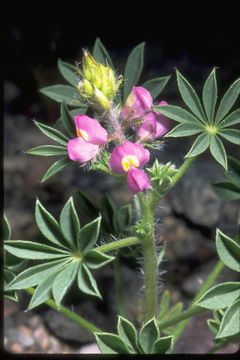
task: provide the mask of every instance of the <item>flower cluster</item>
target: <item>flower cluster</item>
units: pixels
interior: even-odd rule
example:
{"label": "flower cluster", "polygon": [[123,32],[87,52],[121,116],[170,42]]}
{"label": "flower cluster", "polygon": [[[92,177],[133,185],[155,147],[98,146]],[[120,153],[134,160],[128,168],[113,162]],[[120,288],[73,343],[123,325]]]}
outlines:
{"label": "flower cluster", "polygon": [[[81,95],[87,98],[98,95],[101,90],[101,95],[98,100],[101,105],[106,111],[104,120],[107,130],[100,124],[98,120],[85,115],[78,115],[74,117],[77,137],[69,141],[67,147],[69,158],[74,161],[84,164],[95,159],[103,147],[114,141],[118,143],[111,153],[109,161],[109,167],[112,172],[116,174],[125,174],[128,187],[134,194],[145,190],[151,187],[151,183],[148,175],[144,172],[143,167],[149,162],[150,156],[150,152],[141,145],[162,136],[169,130],[170,124],[170,120],[160,113],[156,113],[153,109],[153,100],[149,91],[143,87],[134,86],[125,103],[121,110],[117,111],[109,101],[115,95],[119,85],[111,68],[99,64],[93,59],[91,55],[85,51],[83,61],[83,72],[84,78],[80,85]],[[136,133],[136,141],[134,142],[128,140],[125,136],[125,132],[127,128],[131,128]],[[161,101],[159,105],[167,105],[166,101]]]}

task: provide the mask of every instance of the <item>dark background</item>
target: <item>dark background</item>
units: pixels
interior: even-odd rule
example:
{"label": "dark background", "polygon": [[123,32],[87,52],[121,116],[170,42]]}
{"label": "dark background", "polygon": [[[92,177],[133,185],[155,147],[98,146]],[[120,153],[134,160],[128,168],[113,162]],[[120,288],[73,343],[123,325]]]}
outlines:
{"label": "dark background", "polygon": [[[139,84],[152,77],[172,74],[172,78],[161,96],[170,103],[175,104],[179,101],[174,70],[176,66],[188,79],[200,93],[203,82],[213,67],[218,67],[217,74],[220,97],[240,73],[239,32],[238,10],[231,1],[223,5],[213,5],[196,2],[191,6],[172,2],[165,4],[149,1],[145,3],[103,2],[87,4],[80,2],[59,2],[53,3],[41,1],[32,3],[10,3],[6,5],[4,15],[4,50],[1,55],[4,60],[4,207],[12,227],[13,239],[39,240],[39,232],[35,223],[34,210],[36,195],[48,210],[58,217],[64,202],[80,188],[98,202],[104,193],[109,193],[117,203],[128,203],[131,199],[129,192],[105,175],[84,171],[74,164],[69,169],[58,174],[42,186],[39,180],[54,160],[28,156],[22,151],[48,142],[33,125],[31,118],[52,125],[59,117],[59,104],[41,95],[38,88],[65,82],[59,73],[56,66],[58,58],[73,63],[81,59],[83,47],[91,50],[96,37],[100,37],[113,59],[119,72],[123,71],[126,59],[132,48],[142,41],[146,42],[144,71]],[[166,288],[170,289],[175,303],[179,299],[187,305],[199,289],[201,279],[206,278],[216,261],[216,252],[214,242],[216,225],[231,236],[235,234],[239,202],[221,202],[213,193],[210,183],[224,177],[221,167],[211,159],[208,153],[204,153],[192,168],[190,174],[162,203],[158,210],[157,229],[160,233],[159,239],[164,239],[168,245],[167,261],[162,266],[168,272],[160,279]],[[6,319],[5,332],[8,340],[7,348],[11,350],[16,342],[21,345],[14,352],[34,352],[19,340],[14,339],[14,330],[19,337],[23,332],[22,325],[32,333],[30,322],[34,313],[23,313],[28,301],[24,297],[19,307]],[[184,340],[178,347],[178,352],[204,352],[211,347],[211,339],[207,330],[205,317],[191,323]],[[47,328],[50,333],[64,341],[74,342],[79,335],[78,346],[84,342],[79,334],[70,325],[67,336],[67,318],[51,320],[53,315],[44,307],[40,312],[39,323],[44,319],[45,333]],[[129,314],[133,316],[138,298],[137,265],[121,257],[125,284],[126,302],[130,307]],[[194,138],[172,139],[157,156],[162,162],[173,161],[178,167]],[[100,272],[98,280],[104,292],[104,306],[110,308],[103,321],[111,328],[116,309],[111,309],[114,304],[114,289],[111,269],[106,269],[105,275]],[[68,298],[68,305],[74,303],[80,314],[84,313],[82,306],[87,299],[77,292],[73,298]],[[91,299],[88,303],[90,320],[99,321],[99,305]],[[229,154],[237,156],[236,146],[225,143]],[[222,280],[233,280],[234,273],[225,273]],[[41,347],[40,353],[49,351]],[[191,337],[196,332],[196,339]],[[5,307],[9,312],[9,304]]]}

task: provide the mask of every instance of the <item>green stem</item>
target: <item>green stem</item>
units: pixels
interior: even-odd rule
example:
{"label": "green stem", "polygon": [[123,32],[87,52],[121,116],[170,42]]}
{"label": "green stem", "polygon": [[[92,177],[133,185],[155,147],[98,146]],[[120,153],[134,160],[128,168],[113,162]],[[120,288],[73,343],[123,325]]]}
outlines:
{"label": "green stem", "polygon": [[[44,303],[46,304],[53,309],[65,315],[70,319],[74,321],[79,325],[84,328],[90,331],[91,332],[102,332],[102,330],[90,322],[86,320],[79,315],[62,305],[58,306],[54,300],[50,299],[49,299]],[[35,289],[33,288],[27,288],[29,289],[25,289],[25,290],[28,294],[33,295],[35,291]]]}
{"label": "green stem", "polygon": [[194,316],[198,315],[206,311],[208,311],[208,309],[202,308],[194,304],[213,284],[217,278],[224,267],[224,264],[220,259],[212,271],[204,284],[193,300],[192,305],[185,311],[177,315],[176,315],[169,319],[161,321],[160,320],[158,324],[159,326],[160,331],[161,330],[177,323],[179,323],[174,333],[175,338],[174,336],[175,343],[179,336],[180,336],[187,325],[190,318]]}
{"label": "green stem", "polygon": [[143,313],[143,321],[146,322],[154,316],[156,316],[157,304],[157,255],[155,242],[154,231],[154,214],[153,201],[152,197],[150,197],[139,195],[142,207],[142,222],[144,226],[145,232],[142,238],[142,242],[144,261],[144,295],[142,311]]}
{"label": "green stem", "polygon": [[114,272],[115,284],[116,298],[118,306],[118,312],[120,316],[126,317],[125,310],[123,292],[121,274],[121,270],[119,261],[119,257],[117,254],[114,261]]}
{"label": "green stem", "polygon": [[141,240],[139,238],[135,237],[129,237],[124,239],[123,239],[108,243],[100,246],[96,248],[99,251],[104,252],[108,252],[113,250],[117,250],[117,249],[134,245],[142,243],[141,242]]}
{"label": "green stem", "polygon": [[167,192],[169,192],[176,184],[179,181],[189,168],[193,162],[197,157],[196,156],[194,157],[190,157],[186,158],[186,159],[183,163],[178,170],[178,172],[173,176],[171,185],[168,190]]}

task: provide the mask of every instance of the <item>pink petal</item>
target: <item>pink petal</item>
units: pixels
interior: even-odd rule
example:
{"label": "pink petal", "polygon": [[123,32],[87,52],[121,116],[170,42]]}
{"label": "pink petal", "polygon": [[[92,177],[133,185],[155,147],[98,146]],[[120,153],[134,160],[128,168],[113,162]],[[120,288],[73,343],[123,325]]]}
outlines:
{"label": "pink petal", "polygon": [[81,162],[79,163],[83,164],[89,161],[94,158],[97,154],[99,150],[99,146],[87,142],[82,139],[82,138],[78,137],[69,141],[67,145],[67,149],[69,157],[71,160]]}
{"label": "pink petal", "polygon": [[107,132],[100,124],[97,120],[90,117],[86,115],[75,115],[74,118],[76,128],[82,130],[86,132],[87,136],[88,137],[86,141],[96,145],[102,145],[106,143],[107,143]]}
{"label": "pink petal", "polygon": [[128,172],[127,179],[127,184],[129,188],[133,193],[137,193],[145,190],[149,188],[150,188],[151,185],[150,180],[148,176],[143,170],[135,168],[131,168]]}
{"label": "pink petal", "polygon": [[150,155],[149,151],[142,146],[142,145],[130,142],[131,141],[127,141],[122,144],[123,145],[116,146],[111,155],[109,165],[112,171],[116,173],[125,173],[125,172],[122,166],[122,161],[123,157],[127,155],[131,155],[136,156],[139,162],[139,167],[143,166],[149,161]]}
{"label": "pink petal", "polygon": [[153,104],[153,100],[151,95],[149,91],[143,87],[133,87],[131,93],[130,93],[124,106],[121,111],[120,116],[124,119],[131,119],[138,118],[142,116],[143,116],[146,111],[150,111]]}

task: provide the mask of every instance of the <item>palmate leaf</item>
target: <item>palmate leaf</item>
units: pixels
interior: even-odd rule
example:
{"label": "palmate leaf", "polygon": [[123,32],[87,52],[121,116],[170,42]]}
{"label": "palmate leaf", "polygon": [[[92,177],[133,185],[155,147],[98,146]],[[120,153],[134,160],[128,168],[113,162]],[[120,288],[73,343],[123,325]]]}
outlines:
{"label": "palmate leaf", "polygon": [[6,268],[5,267],[3,271],[4,285],[4,297],[8,298],[14,301],[18,301],[18,297],[16,292],[14,291],[9,291],[7,288],[9,283],[15,278],[15,274],[11,271]]}
{"label": "palmate leaf", "polygon": [[52,274],[50,274],[40,282],[34,293],[28,306],[28,310],[30,310],[42,304],[49,299],[52,295],[52,286],[54,281],[56,277],[56,272]]}
{"label": "palmate leaf", "polygon": [[25,270],[16,276],[11,283],[9,283],[8,287],[10,290],[14,289],[23,289],[34,286],[38,285],[41,281],[53,273],[59,272],[68,261],[70,261],[70,258],[66,259],[55,260],[31,267]]}
{"label": "palmate leaf", "polygon": [[228,170],[227,174],[226,174],[229,179],[237,183],[240,183],[240,160],[238,160],[235,158],[231,156],[228,156],[228,161],[229,167],[228,165]]}
{"label": "palmate leaf", "polygon": [[42,145],[28,150],[27,153],[27,154],[31,155],[44,156],[58,156],[67,155],[67,151],[66,147],[61,146],[49,145]]}
{"label": "palmate leaf", "polygon": [[118,333],[120,337],[129,348],[134,352],[138,349],[137,342],[137,332],[135,328],[131,322],[124,318],[120,316],[118,318],[118,323],[117,327]]}
{"label": "palmate leaf", "polygon": [[200,124],[189,122],[185,122],[178,125],[172,130],[166,134],[166,137],[180,137],[191,136],[199,133],[203,131],[204,127]]}
{"label": "palmate leaf", "polygon": [[151,94],[153,99],[156,99],[160,94],[165,87],[169,80],[170,80],[171,76],[166,76],[162,77],[159,77],[151,79],[143,83],[143,87],[150,91]]}
{"label": "palmate leaf", "polygon": [[160,339],[156,340],[153,346],[153,354],[164,354],[170,352],[171,352],[173,345],[173,336],[165,336],[167,337],[158,338]]}
{"label": "palmate leaf", "polygon": [[69,136],[73,138],[76,137],[76,131],[73,118],[71,112],[69,111],[65,102],[62,102],[60,109],[61,119],[62,124]]}
{"label": "palmate leaf", "polygon": [[51,127],[41,123],[34,121],[34,124],[38,127],[41,132],[53,140],[61,144],[62,145],[66,146],[69,140],[66,136],[59,131]]}
{"label": "palmate leaf", "polygon": [[229,306],[224,315],[220,326],[219,331],[216,337],[216,339],[232,336],[239,333],[240,331],[240,299],[238,299],[230,306]]}
{"label": "palmate leaf", "polygon": [[92,274],[86,265],[84,263],[80,265],[78,272],[78,286],[81,291],[89,295],[95,296],[101,299],[102,298],[97,286],[97,284]]}
{"label": "palmate leaf", "polygon": [[223,308],[225,308],[233,303],[240,295],[240,282],[229,282],[225,283],[219,284],[210,289],[197,301],[197,305],[205,308],[215,310]]}
{"label": "palmate leaf", "polygon": [[61,171],[62,170],[67,166],[71,164],[71,162],[69,158],[67,157],[61,158],[63,159],[58,160],[51,165],[44,175],[41,180],[42,183],[46,181],[54,175]]}
{"label": "palmate leaf", "polygon": [[78,218],[72,197],[70,197],[70,198],[66,203],[62,210],[60,217],[60,227],[63,234],[65,238],[69,244],[71,248],[76,249],[77,249],[77,245],[80,231],[80,225],[79,218]]}
{"label": "palmate leaf", "polygon": [[240,78],[236,80],[229,88],[222,99],[217,112],[216,117],[215,123],[218,124],[224,117],[229,112],[236,100],[239,95],[240,91]]}
{"label": "palmate leaf", "polygon": [[19,240],[8,240],[4,242],[4,246],[5,250],[18,257],[24,259],[38,260],[47,259],[52,259],[61,258],[69,256],[69,252],[50,246],[29,241]]}
{"label": "palmate leaf", "polygon": [[3,239],[5,240],[9,240],[11,237],[11,228],[8,220],[4,212],[3,223]]}
{"label": "palmate leaf", "polygon": [[77,67],[60,59],[58,59],[58,64],[57,62],[58,68],[59,70],[64,79],[68,82],[73,86],[76,87],[79,81],[79,76],[77,71]]}
{"label": "palmate leaf", "polygon": [[240,109],[237,109],[231,113],[219,123],[219,127],[220,129],[225,128],[230,126],[235,125],[240,123]]}
{"label": "palmate leaf", "polygon": [[213,123],[214,119],[214,114],[217,98],[217,87],[216,76],[216,72],[215,68],[214,68],[207,79],[204,85],[203,90],[203,103],[207,118],[208,118],[210,123]]}
{"label": "palmate leaf", "polygon": [[118,335],[114,334],[101,332],[102,333],[94,333],[98,346],[100,350],[103,354],[129,354],[130,352],[124,342]]}
{"label": "palmate leaf", "polygon": [[216,135],[212,135],[210,141],[210,151],[212,155],[216,160],[218,162],[226,169],[228,168],[227,157],[227,155],[223,144],[219,137]]}
{"label": "palmate leaf", "polygon": [[132,88],[138,81],[142,72],[144,61],[144,49],[145,43],[141,43],[135,47],[131,52],[127,60],[127,61],[124,72],[124,80],[125,78],[123,94],[124,96],[124,104]]}
{"label": "palmate leaf", "polygon": [[67,265],[56,277],[53,282],[52,287],[52,291],[54,300],[55,300],[57,305],[61,305],[60,304],[64,296],[73,283],[77,275],[78,270],[79,266],[79,261],[73,261]]}
{"label": "palmate leaf", "polygon": [[156,320],[154,317],[144,324],[140,331],[139,336],[139,343],[144,353],[149,354],[151,353],[155,342],[159,337],[159,332]]}
{"label": "palmate leaf", "polygon": [[89,269],[97,269],[101,267],[114,260],[114,256],[110,256],[101,252],[96,249],[92,249],[94,250],[89,250],[84,256],[84,260]]}
{"label": "palmate leaf", "polygon": [[199,135],[193,144],[190,150],[189,151],[185,156],[186,157],[191,157],[196,156],[202,153],[208,148],[210,141],[210,135],[206,133],[203,133]]}
{"label": "palmate leaf", "polygon": [[216,245],[218,254],[220,258],[224,263],[227,267],[238,272],[240,272],[240,248],[239,244],[227,236],[222,232],[218,229],[217,228],[216,237]]}
{"label": "palmate leaf", "polygon": [[236,183],[229,181],[223,181],[221,182],[220,182],[212,184],[214,191],[218,197],[219,197],[223,200],[231,201],[232,200],[236,200],[240,199],[240,185],[239,187]]}
{"label": "palmate leaf", "polygon": [[[68,108],[68,111],[71,117],[74,118],[75,115],[80,115],[85,114],[87,110],[87,106],[85,105],[81,107],[80,107],[70,110]],[[61,115],[57,120],[54,125],[54,128],[59,129],[66,129],[63,123],[65,120],[66,119],[62,119]],[[67,107],[66,103],[65,106]],[[75,133],[74,138],[76,135]]]}
{"label": "palmate leaf", "polygon": [[202,124],[202,122],[196,117],[188,111],[180,107],[171,105],[159,105],[154,107],[154,110],[161,113],[174,120],[181,123],[189,122],[193,123]]}
{"label": "palmate leaf", "polygon": [[97,38],[94,45],[93,50],[93,56],[96,61],[99,62],[105,66],[109,65],[110,67],[114,69],[113,63],[109,54],[105,47],[100,39],[101,38]]}
{"label": "palmate leaf", "polygon": [[220,135],[225,139],[230,142],[237,145],[240,145],[240,130],[234,129],[221,129]]}
{"label": "palmate leaf", "polygon": [[196,116],[204,123],[205,121],[205,117],[203,108],[199,99],[194,89],[191,85],[183,76],[178,70],[177,73],[176,71],[177,77],[178,87],[183,100],[185,103]]}
{"label": "palmate leaf", "polygon": [[87,215],[92,218],[94,218],[98,216],[99,212],[99,208],[90,200],[86,194],[80,191],[78,191],[76,195],[75,201],[77,209],[83,213]]}
{"label": "palmate leaf", "polygon": [[41,93],[58,102],[61,103],[65,100],[66,104],[70,105],[74,107],[79,106],[84,106],[84,105],[81,101],[80,95],[78,91],[74,87],[67,85],[52,85],[54,86],[50,86],[40,89]]}
{"label": "palmate leaf", "polygon": [[93,247],[93,246],[97,240],[99,233],[101,221],[101,216],[87,224],[83,227],[82,228],[79,235],[78,244],[80,250],[85,252]]}

